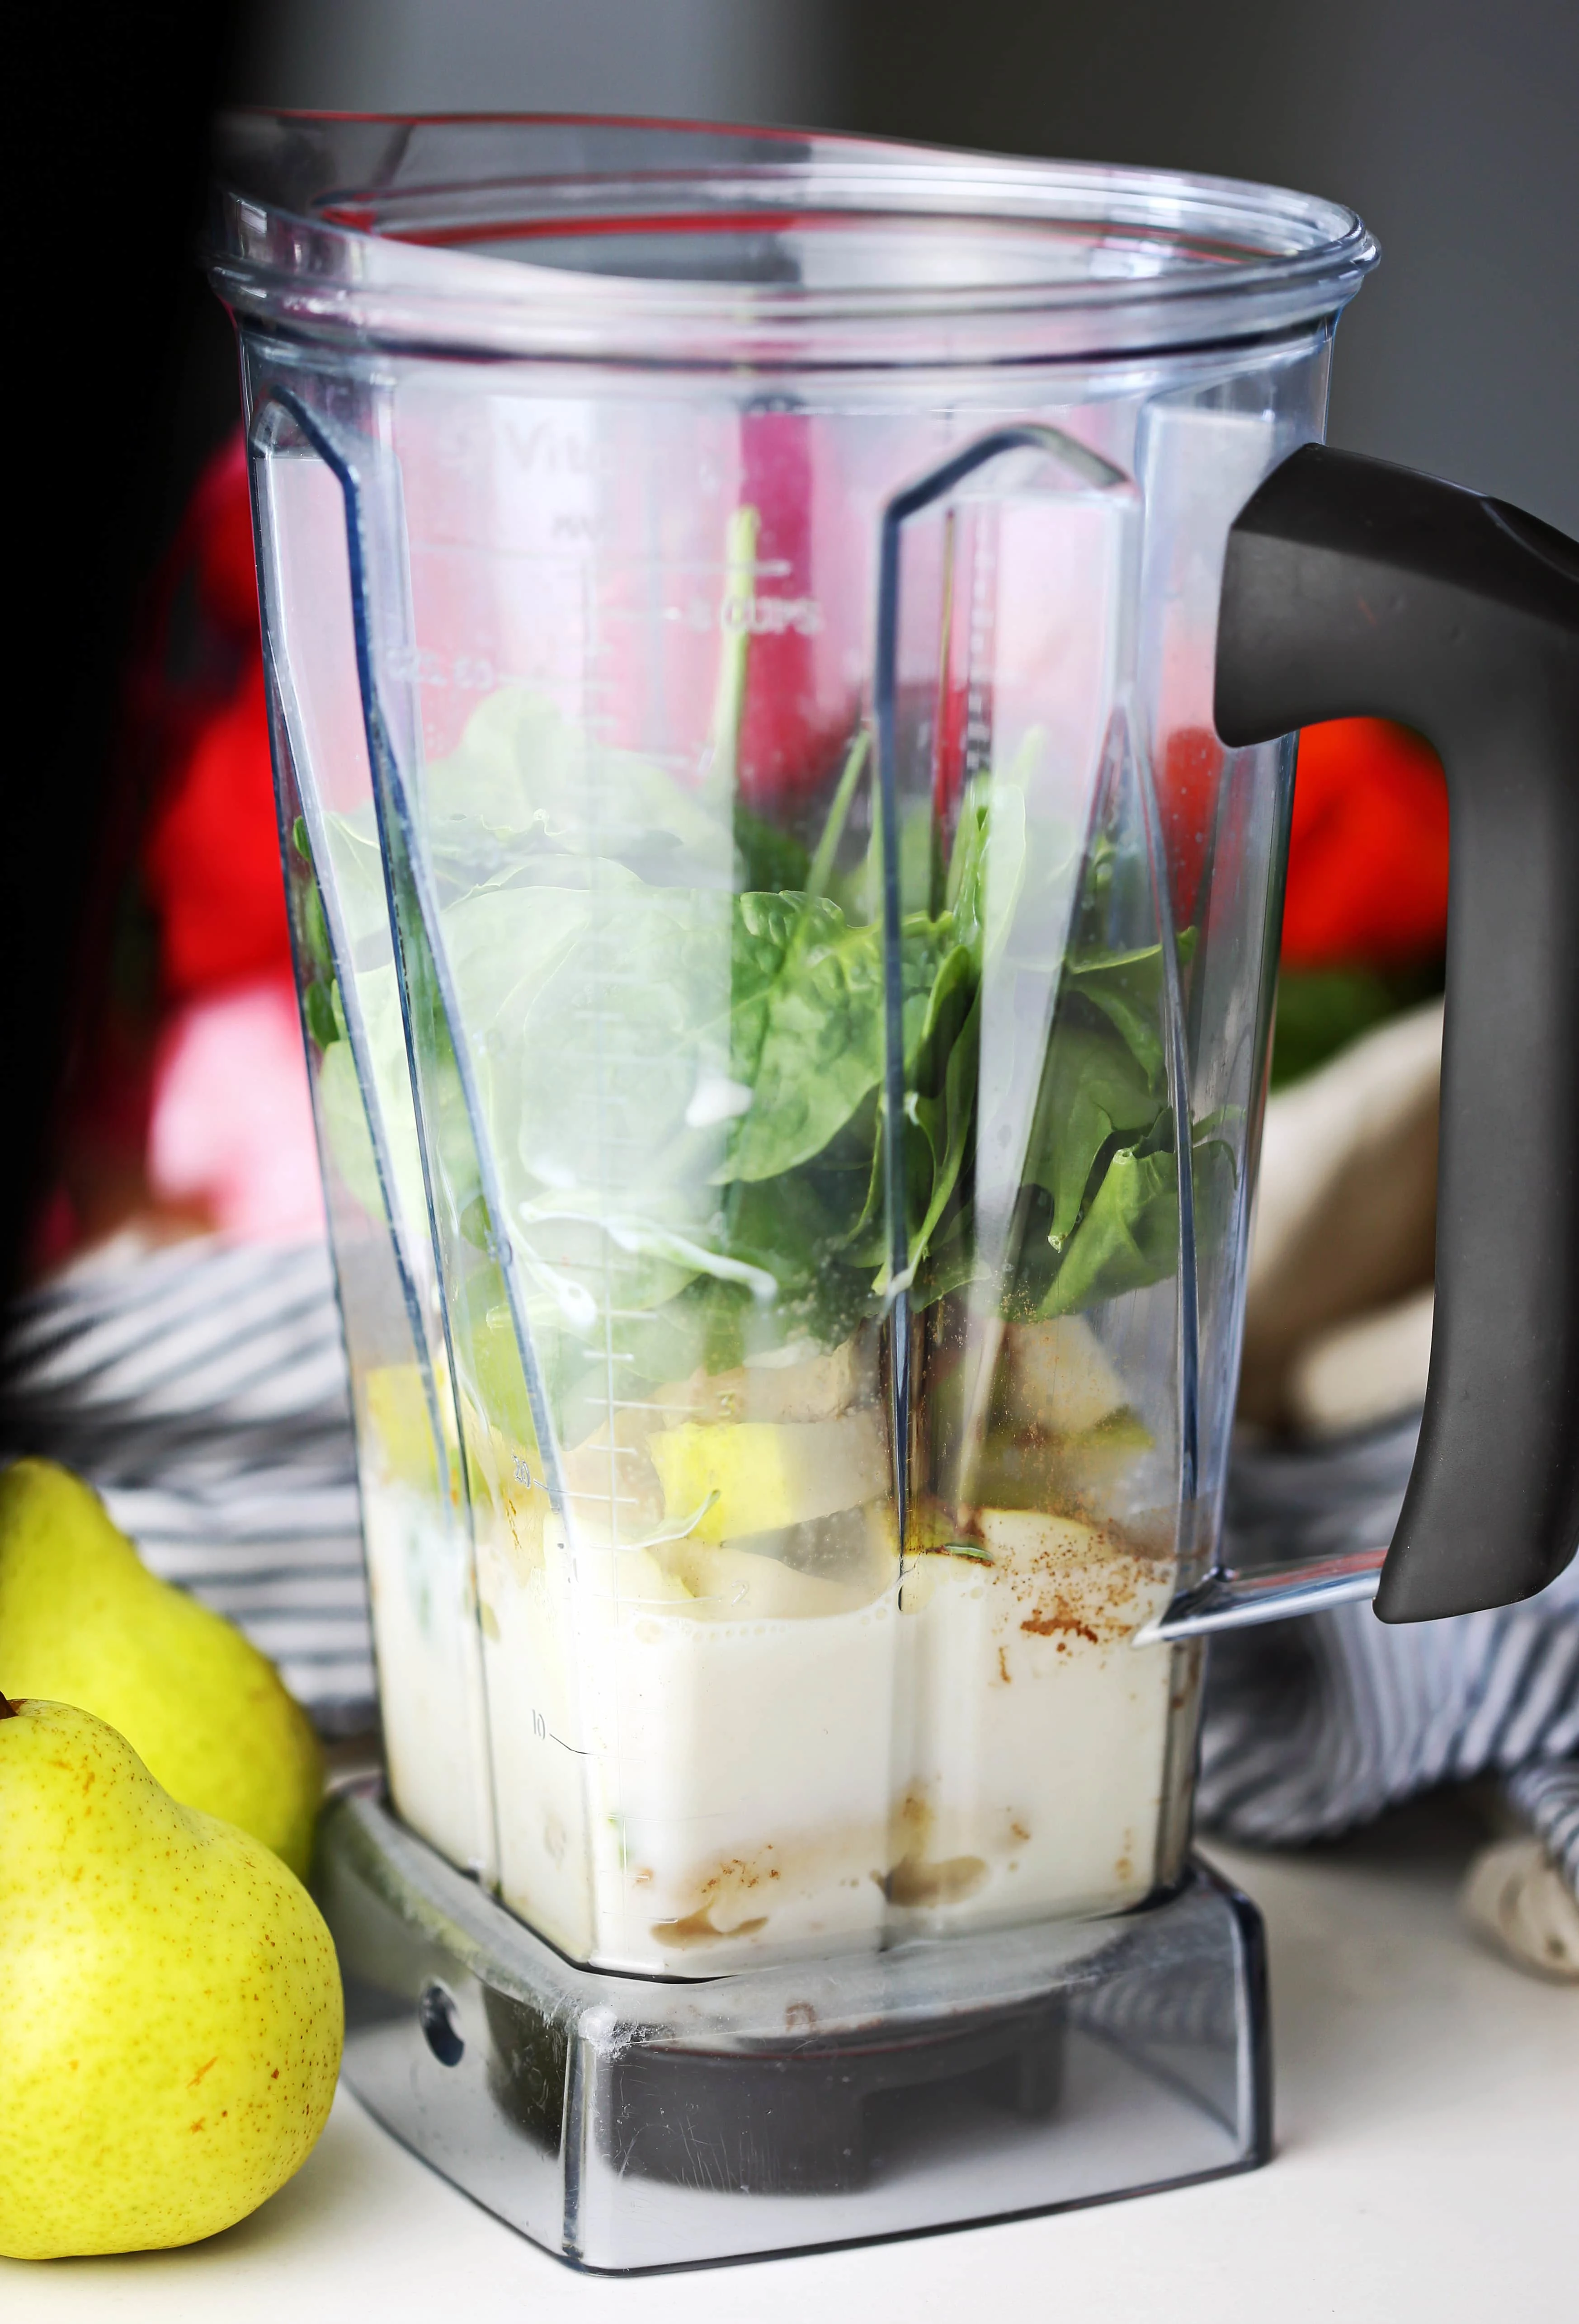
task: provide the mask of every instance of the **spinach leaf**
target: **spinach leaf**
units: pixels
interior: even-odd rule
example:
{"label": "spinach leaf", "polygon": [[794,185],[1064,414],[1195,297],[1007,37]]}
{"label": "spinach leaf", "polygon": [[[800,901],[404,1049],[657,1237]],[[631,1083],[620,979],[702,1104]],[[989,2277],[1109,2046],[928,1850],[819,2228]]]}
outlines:
{"label": "spinach leaf", "polygon": [[[1161,945],[1155,944],[1118,952],[1076,954],[1062,980],[1025,1172],[1026,1184],[1039,1185],[1053,1199],[1046,1235],[1057,1264],[1054,1278],[1036,1304],[1043,1314],[1063,1314],[1160,1279],[1177,1266],[1177,1201],[1164,1047],[1165,987]],[[1194,931],[1177,945],[1181,964],[1187,965],[1194,947]]]}
{"label": "spinach leaf", "polygon": [[[1178,1186],[1177,1157],[1169,1144],[1147,1142],[1113,1152],[1099,1186],[1037,1311],[1043,1318],[1071,1314],[1168,1277],[1177,1268]],[[1197,1240],[1209,1241],[1224,1231],[1235,1181],[1233,1149],[1223,1139],[1198,1136],[1192,1147],[1192,1183]],[[1169,1116],[1158,1125],[1156,1139],[1168,1135]]]}
{"label": "spinach leaf", "polygon": [[843,915],[828,902],[775,893],[748,893],[735,899],[733,916],[730,967],[729,1067],[732,1078],[749,1090],[756,1078],[767,1029],[771,998],[806,908],[808,918],[830,934],[844,927]]}
{"label": "spinach leaf", "polygon": [[[876,929],[848,929],[837,907],[825,899],[789,899],[797,916],[777,973],[764,994],[748,993],[743,1010],[737,1001],[731,1039],[732,1076],[752,1089],[751,1107],[740,1121],[720,1178],[761,1180],[778,1176],[817,1153],[881,1079],[882,1071],[883,990],[881,944]],[[762,1031],[753,1056],[752,1038],[759,1022]]]}
{"label": "spinach leaf", "polygon": [[1071,1314],[1166,1277],[1177,1264],[1178,1214],[1177,1159],[1166,1148],[1149,1152],[1131,1147],[1113,1153],[1101,1183],[1071,1241],[1039,1312],[1043,1318]]}
{"label": "spinach leaf", "polygon": [[977,1279],[978,1265],[974,1218],[968,1204],[961,1204],[931,1240],[916,1269],[914,1305],[918,1309],[928,1306]]}
{"label": "spinach leaf", "polygon": [[382,1222],[385,1204],[363,1096],[348,1042],[339,1041],[324,1051],[318,1066],[317,1087],[319,1112],[326,1144],[345,1183],[373,1220]]}
{"label": "spinach leaf", "polygon": [[875,1092],[840,1136],[856,1146],[863,1159],[864,1194],[857,1217],[840,1240],[837,1254],[842,1263],[871,1271],[883,1268],[889,1255],[888,1229],[884,1207],[883,1140],[882,1134],[882,1113]]}
{"label": "spinach leaf", "polygon": [[[738,922],[749,932],[743,975],[732,1014],[731,1076],[752,1091],[750,1108],[741,1119],[718,1182],[774,1178],[817,1155],[883,1079],[884,996],[882,928],[847,927],[839,908],[826,898],[741,898]],[[900,948],[903,1036],[908,1062],[919,1047],[939,961],[947,944],[946,925],[915,915],[904,926]],[[787,908],[794,916],[776,973],[768,982],[764,975]]]}
{"label": "spinach leaf", "polygon": [[744,1286],[701,1274],[676,1296],[646,1313],[624,1318],[621,1349],[637,1376],[657,1383],[688,1378],[699,1363],[709,1375],[738,1369],[752,1343],[751,1327],[761,1311]]}
{"label": "spinach leaf", "polygon": [[303,1009],[309,1034],[319,1050],[325,1051],[340,1038],[341,1028],[336,1008],[333,984],[315,979],[303,989]]}
{"label": "spinach leaf", "polygon": [[1159,1080],[1100,1019],[1095,1025],[1067,1008],[1056,1019],[1025,1172],[1026,1181],[1042,1185],[1054,1198],[1048,1239],[1056,1250],[1063,1250],[1082,1214],[1098,1159],[1129,1137],[1131,1140],[1153,1128],[1166,1097]]}
{"label": "spinach leaf", "polygon": [[[456,753],[428,770],[429,837],[445,938],[476,1084],[545,1375],[572,1394],[614,1314],[632,1380],[675,1379],[803,1335],[827,1345],[883,1306],[890,1252],[884,1165],[885,991],[874,813],[864,867],[837,868],[858,841],[865,743],[858,737],[836,787],[816,853],[745,808],[577,734],[545,704],[514,694],[483,706]],[[1177,1188],[1164,1047],[1164,961],[1159,945],[1122,946],[1145,901],[1131,856],[1105,838],[1089,850],[1066,941],[1083,841],[1073,831],[1028,825],[1025,789],[1011,775],[966,787],[946,874],[938,876],[928,803],[913,801],[900,831],[903,893],[932,902],[902,920],[899,956],[905,1083],[903,1198],[914,1300],[922,1305],[976,1278],[975,1160],[985,980],[1035,997],[993,1019],[998,1082],[1037,1095],[1000,1300],[1009,1314],[1064,1314],[1162,1278],[1177,1266]],[[375,845],[358,814],[330,835],[337,874],[355,891],[353,951],[376,1058],[400,1047],[394,992]],[[1232,1159],[1200,1125],[1194,1157],[1203,1221]],[[396,1178],[414,1176],[402,1144]]]}
{"label": "spinach leaf", "polygon": [[912,1100],[912,1118],[923,1134],[930,1164],[930,1183],[919,1219],[909,1222],[909,1246],[912,1276],[926,1259],[933,1238],[958,1186],[967,1151],[969,1131],[974,1114],[980,1042],[980,981],[972,957],[963,945],[947,954],[931,995],[926,1039],[932,1052],[932,1081],[942,1080],[939,1094]]}
{"label": "spinach leaf", "polygon": [[781,831],[737,802],[734,816],[734,835],[743,874],[740,884],[744,891],[801,890],[808,886],[811,861],[805,844],[792,835]]}
{"label": "spinach leaf", "polygon": [[969,949],[980,970],[998,953],[1007,935],[1031,864],[1024,793],[1011,783],[994,787],[990,778],[976,778],[965,794],[944,889],[956,940]]}
{"label": "spinach leaf", "polygon": [[1124,953],[1072,961],[1067,975],[1069,994],[1105,1019],[1155,1086],[1161,1087],[1165,1068],[1162,1041],[1162,963],[1160,944]]}

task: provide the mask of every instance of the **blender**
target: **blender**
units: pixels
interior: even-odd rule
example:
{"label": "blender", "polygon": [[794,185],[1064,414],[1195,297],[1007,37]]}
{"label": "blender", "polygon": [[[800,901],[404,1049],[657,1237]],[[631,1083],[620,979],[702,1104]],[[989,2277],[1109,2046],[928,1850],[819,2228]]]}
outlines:
{"label": "blender", "polygon": [[[240,328],[282,849],[353,1399],[388,1786],[332,1810],[315,1876],[347,1979],[346,2078],[394,2134],[546,2248],[594,2270],[664,2267],[982,2221],[1252,2167],[1270,2152],[1270,2074],[1260,1917],[1189,1851],[1203,1641],[1213,1628],[1378,1593],[1384,1618],[1418,1619],[1528,1595],[1567,1563],[1579,1528],[1575,1078],[1579,551],[1519,512],[1319,447],[1334,323],[1377,254],[1351,212],[1288,192],[1159,172],[1022,162],[811,135],[549,117],[402,120],[248,114],[226,124],[208,263]],[[1454,829],[1436,1343],[1420,1455],[1390,1553],[1234,1574],[1217,1554],[1297,726],[1366,711],[1422,726],[1445,752]]]}

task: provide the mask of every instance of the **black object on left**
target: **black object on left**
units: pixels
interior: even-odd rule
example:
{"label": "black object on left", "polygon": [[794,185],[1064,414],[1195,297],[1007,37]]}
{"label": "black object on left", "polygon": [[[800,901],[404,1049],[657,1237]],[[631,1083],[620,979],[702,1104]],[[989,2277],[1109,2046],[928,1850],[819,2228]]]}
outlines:
{"label": "black object on left", "polygon": [[1384,715],[1424,732],[1443,757],[1450,798],[1451,858],[1434,1337],[1420,1443],[1375,1604],[1383,1620],[1419,1620],[1510,1603],[1538,1591],[1568,1564],[1579,1542],[1579,546],[1524,512],[1408,470],[1309,445],[1277,469],[1242,510],[1229,535],[1220,615],[1214,717],[1223,741],[1239,748],[1342,715]]}
{"label": "black object on left", "polygon": [[9,307],[24,322],[5,374],[6,440],[29,449],[7,466],[7,560],[21,581],[8,615],[5,829],[0,857],[0,1060],[8,1109],[0,1153],[0,1298],[15,1289],[28,1269],[30,1233],[57,1168],[58,1111],[71,1074],[89,1070],[83,1038],[116,946],[115,895],[136,842],[138,803],[115,757],[124,667],[140,593],[152,577],[204,456],[212,401],[222,417],[235,359],[213,331],[194,246],[208,173],[208,117],[225,86],[240,0],[14,0],[6,15],[7,72],[0,100]]}

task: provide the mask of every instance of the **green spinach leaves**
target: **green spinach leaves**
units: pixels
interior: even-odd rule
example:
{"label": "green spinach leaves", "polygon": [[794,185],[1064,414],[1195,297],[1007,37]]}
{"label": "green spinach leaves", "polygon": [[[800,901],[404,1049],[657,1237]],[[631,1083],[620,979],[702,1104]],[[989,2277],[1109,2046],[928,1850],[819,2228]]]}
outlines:
{"label": "green spinach leaves", "polygon": [[[617,1352],[635,1383],[718,1370],[807,1341],[826,1347],[882,1309],[891,1290],[884,1140],[900,1138],[909,1286],[919,1306],[967,1285],[1008,1316],[1061,1316],[1167,1277],[1178,1265],[1178,1160],[1165,1044],[1168,1002],[1162,947],[1102,943],[1111,856],[1029,824],[1025,787],[1012,776],[977,779],[960,799],[947,865],[923,872],[933,839],[928,817],[900,828],[900,860],[933,906],[903,916],[897,951],[906,1101],[900,1123],[887,1120],[885,948],[875,898],[876,814],[863,870],[837,874],[866,754],[856,742],[816,847],[687,791],[634,757],[576,739],[540,702],[496,699],[483,706],[455,756],[427,770],[429,851],[454,1005],[506,1219],[549,1379]],[[356,964],[370,1042],[385,1047],[399,1033],[387,933]],[[1012,1228],[986,1235],[977,1213],[979,1146],[988,1133],[1005,1141]],[[1197,1197],[1233,1171],[1227,1141],[1207,1125],[1192,1132]],[[1036,994],[1003,1065],[1003,1022],[1019,981]],[[983,1112],[989,1030],[1006,1111]],[[387,1111],[393,1057],[374,1061]],[[348,822],[334,852],[354,853]]]}

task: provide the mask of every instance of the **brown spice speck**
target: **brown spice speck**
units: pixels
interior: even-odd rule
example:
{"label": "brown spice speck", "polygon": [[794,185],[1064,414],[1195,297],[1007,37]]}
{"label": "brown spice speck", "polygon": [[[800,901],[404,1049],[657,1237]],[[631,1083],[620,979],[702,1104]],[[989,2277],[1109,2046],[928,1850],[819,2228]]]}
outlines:
{"label": "brown spice speck", "polygon": [[1056,1609],[1050,1613],[1039,1610],[1021,1621],[1020,1628],[1024,1632],[1039,1636],[1050,1636],[1059,1633],[1068,1633],[1080,1637],[1094,1646],[1099,1645],[1098,1634],[1093,1627],[1073,1616]]}

